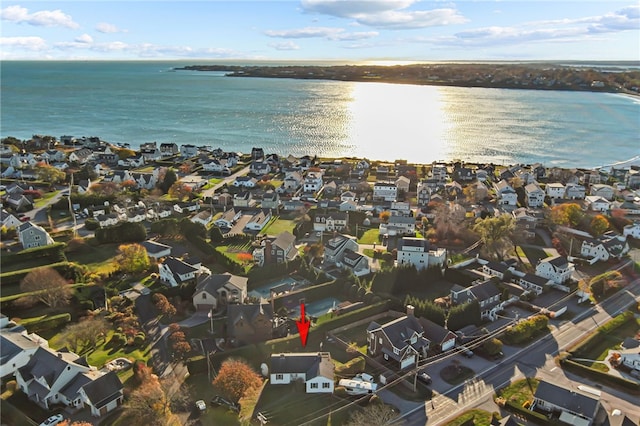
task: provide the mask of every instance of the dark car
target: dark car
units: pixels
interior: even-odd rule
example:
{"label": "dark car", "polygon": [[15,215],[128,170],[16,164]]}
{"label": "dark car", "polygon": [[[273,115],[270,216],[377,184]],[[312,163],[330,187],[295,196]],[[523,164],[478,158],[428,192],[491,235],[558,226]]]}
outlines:
{"label": "dark car", "polygon": [[498,352],[492,355],[492,357],[495,361],[496,360],[500,359],[504,357],[504,353],[501,351]]}
{"label": "dark car", "polygon": [[465,347],[462,347],[462,352],[461,350],[462,355],[468,358],[470,358],[474,356],[474,352],[469,349]]}
{"label": "dark car", "polygon": [[238,413],[239,413],[240,409],[240,405],[237,403],[232,402],[227,400],[219,395],[215,395],[211,400],[210,402],[212,406],[225,406],[229,409]]}
{"label": "dark car", "polygon": [[418,373],[417,378],[419,380],[423,383],[429,385],[427,384],[431,384],[432,380],[430,376],[424,371],[422,371]]}

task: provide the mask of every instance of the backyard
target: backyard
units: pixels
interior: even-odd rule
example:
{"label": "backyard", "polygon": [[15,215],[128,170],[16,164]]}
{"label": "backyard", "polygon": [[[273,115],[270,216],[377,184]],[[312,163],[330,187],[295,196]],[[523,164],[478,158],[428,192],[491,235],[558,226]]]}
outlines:
{"label": "backyard", "polygon": [[292,234],[296,224],[293,220],[282,219],[278,216],[273,219],[262,229],[261,233],[275,236],[285,231],[291,232]]}

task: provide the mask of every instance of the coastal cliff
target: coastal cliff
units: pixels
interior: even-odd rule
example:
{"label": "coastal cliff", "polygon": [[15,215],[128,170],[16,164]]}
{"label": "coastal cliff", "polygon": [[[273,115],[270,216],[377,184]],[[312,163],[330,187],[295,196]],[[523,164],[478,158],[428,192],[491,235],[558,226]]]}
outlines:
{"label": "coastal cliff", "polygon": [[194,65],[183,67],[176,70],[215,71],[225,71],[229,77],[249,77],[307,79],[370,82],[471,87],[529,89],[542,90],[563,90],[620,93],[638,95],[640,90],[640,70],[597,69],[591,68],[560,66],[556,64],[415,64],[396,66],[351,65],[329,66],[240,66],[218,65]]}

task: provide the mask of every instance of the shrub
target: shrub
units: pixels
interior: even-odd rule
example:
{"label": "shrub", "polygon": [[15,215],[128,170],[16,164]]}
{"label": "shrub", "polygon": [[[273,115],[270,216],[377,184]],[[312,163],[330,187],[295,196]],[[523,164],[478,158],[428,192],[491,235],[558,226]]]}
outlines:
{"label": "shrub", "polygon": [[96,230],[100,228],[99,222],[95,219],[93,218],[89,218],[85,220],[85,228],[88,230]]}

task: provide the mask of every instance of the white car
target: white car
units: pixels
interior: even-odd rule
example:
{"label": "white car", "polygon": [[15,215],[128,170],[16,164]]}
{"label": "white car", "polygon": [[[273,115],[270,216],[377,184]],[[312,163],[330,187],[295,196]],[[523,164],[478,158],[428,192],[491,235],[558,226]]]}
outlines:
{"label": "white car", "polygon": [[195,403],[196,407],[201,411],[203,412],[206,411],[206,404],[204,400],[197,400]]}
{"label": "white car", "polygon": [[40,424],[40,426],[54,426],[60,423],[64,420],[64,418],[62,414],[57,414],[52,416],[51,416]]}

